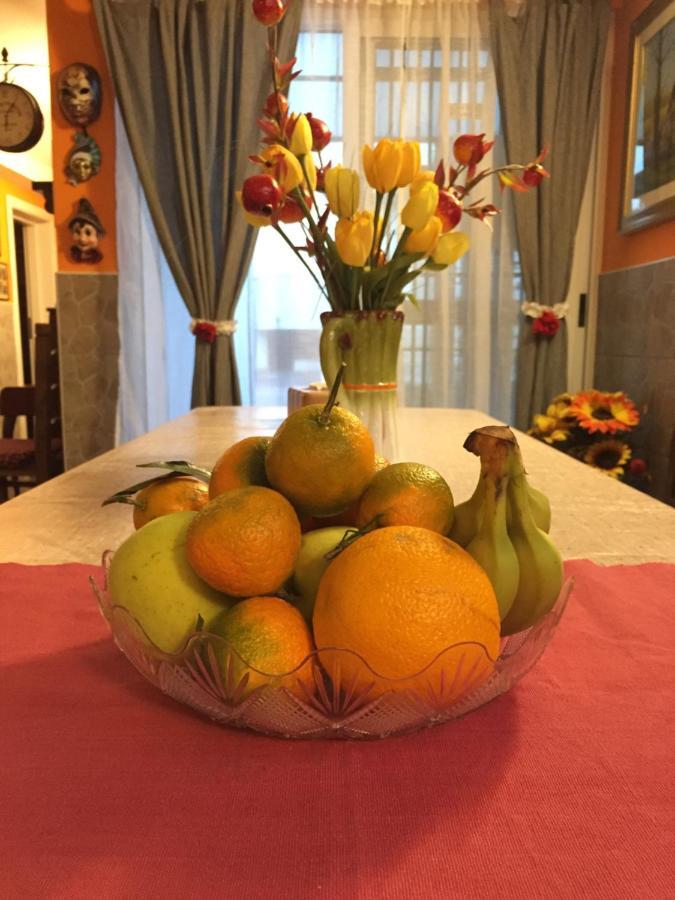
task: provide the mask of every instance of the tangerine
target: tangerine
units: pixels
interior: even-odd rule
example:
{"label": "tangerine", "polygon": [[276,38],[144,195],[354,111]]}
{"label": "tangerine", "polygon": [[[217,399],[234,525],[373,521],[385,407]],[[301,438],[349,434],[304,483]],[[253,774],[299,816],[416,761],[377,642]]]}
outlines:
{"label": "tangerine", "polygon": [[214,466],[209,484],[209,497],[212,499],[225,491],[240,487],[254,485],[270,487],[265,470],[265,457],[272,438],[259,436],[252,436],[243,439],[228,447],[219,458]]}
{"label": "tangerine", "polygon": [[495,593],[485,572],[461,547],[435,532],[414,526],[389,526],[371,532],[355,540],[329,564],[320,582],[313,615],[314,636],[318,648],[339,648],[353,653],[319,650],[321,663],[335,681],[358,683],[372,682],[374,691],[405,690],[444,692],[449,703],[488,678],[499,653],[500,619]]}
{"label": "tangerine", "polygon": [[373,478],[361,498],[356,518],[356,526],[363,527],[377,517],[379,526],[408,525],[426,528],[447,535],[454,518],[454,505],[452,493],[445,479],[433,467],[413,462],[402,462],[390,465],[378,472]]}
{"label": "tangerine", "polygon": [[214,648],[224,680],[234,680],[235,685],[248,675],[244,696],[256,688],[272,683],[276,686],[284,685],[291,690],[301,681],[310,689],[313,683],[312,660],[298,668],[313,651],[312,635],[303,617],[296,607],[276,596],[256,596],[241,601],[217,617],[209,628],[209,632],[224,637],[230,648]]}
{"label": "tangerine", "polygon": [[265,465],[269,483],[305,513],[314,516],[330,516],[348,509],[361,495],[375,472],[375,451],[371,435],[356,415],[337,405],[330,409],[319,404],[312,404],[297,409],[284,420],[273,437],[267,452]]}
{"label": "tangerine", "polygon": [[203,481],[191,476],[164,476],[155,482],[140,490],[134,497],[133,523],[136,530],[153,520],[159,517],[170,513],[182,511],[200,511],[209,500],[208,487]]}
{"label": "tangerine", "polygon": [[186,544],[187,559],[196,573],[212,587],[234,597],[246,597],[273,592],[288,579],[293,571],[300,547],[301,536],[299,520],[291,504],[278,492],[262,486],[249,486],[226,491],[208,503],[195,517],[188,530]]}

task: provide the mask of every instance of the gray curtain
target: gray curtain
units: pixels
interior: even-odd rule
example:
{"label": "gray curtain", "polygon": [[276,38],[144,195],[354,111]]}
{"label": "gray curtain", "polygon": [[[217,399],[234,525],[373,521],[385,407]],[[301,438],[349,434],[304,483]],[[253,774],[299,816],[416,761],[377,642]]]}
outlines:
{"label": "gray curtain", "polygon": [[[516,232],[526,299],[550,306],[564,302],[568,291],[575,236],[597,117],[604,52],[611,14],[609,0],[529,0],[516,18],[509,16],[504,0],[490,0],[490,26],[492,50],[508,160],[524,163],[533,160],[545,144],[552,149],[543,164],[552,176],[530,193],[514,196]],[[530,319],[522,320],[518,358],[516,404],[516,427],[527,428],[534,413],[543,411],[552,397],[567,388],[567,332],[564,320],[554,338],[533,336]]]}
{"label": "gray curtain", "polygon": [[[253,18],[249,0],[92,0],[134,159],[161,246],[191,316],[215,321],[232,319],[254,247],[255,230],[245,224],[235,194],[251,167],[248,156],[259,148],[259,133],[256,121],[271,85],[265,28]],[[211,344],[197,340],[191,405],[231,405],[241,403],[232,336],[221,335]],[[293,56],[301,15],[301,0],[293,0],[280,28],[279,57],[284,61]]]}

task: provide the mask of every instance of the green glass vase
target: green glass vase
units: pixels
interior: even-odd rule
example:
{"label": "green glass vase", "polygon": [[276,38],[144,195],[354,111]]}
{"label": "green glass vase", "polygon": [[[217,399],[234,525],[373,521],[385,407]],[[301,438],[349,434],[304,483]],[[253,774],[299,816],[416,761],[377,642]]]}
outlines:
{"label": "green glass vase", "polygon": [[331,385],[342,363],[347,363],[338,398],[343,406],[358,415],[371,432],[377,452],[391,462],[398,460],[397,407],[397,377],[398,359],[404,316],[402,312],[387,310],[342,312],[326,312],[321,315],[322,329],[320,344],[320,358],[322,370],[327,385]]}

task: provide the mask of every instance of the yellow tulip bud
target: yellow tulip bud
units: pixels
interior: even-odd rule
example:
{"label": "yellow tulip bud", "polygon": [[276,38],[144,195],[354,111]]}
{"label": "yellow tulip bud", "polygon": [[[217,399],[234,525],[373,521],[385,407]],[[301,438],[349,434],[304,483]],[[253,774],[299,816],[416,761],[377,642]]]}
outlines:
{"label": "yellow tulip bud", "polygon": [[461,232],[449,232],[442,235],[437,244],[435,249],[432,254],[432,261],[437,264],[442,265],[450,265],[454,263],[462,256],[466,253],[469,248],[469,239],[467,235]]}
{"label": "yellow tulip bud", "polygon": [[383,137],[374,148],[364,144],[362,153],[363,159],[364,171],[369,184],[377,191],[381,193],[389,192],[397,186],[402,160],[402,151],[398,142]]}
{"label": "yellow tulip bud", "polygon": [[437,245],[442,229],[442,222],[438,217],[432,216],[424,227],[418,230],[413,230],[407,237],[404,247],[405,251],[411,253],[422,253],[428,256],[432,253]]}
{"label": "yellow tulip bud", "polygon": [[304,174],[298,158],[281,144],[273,144],[260,153],[260,157],[268,170],[276,179],[284,193],[288,193],[300,185],[304,179]]}
{"label": "yellow tulip bud", "polygon": [[351,218],[358,208],[360,196],[360,184],[359,175],[355,170],[338,165],[328,169],[325,174],[325,191],[331,211],[340,218]]}
{"label": "yellow tulip bud", "polygon": [[317,182],[317,173],[315,163],[310,152],[303,157],[302,161],[307,177],[305,179],[311,191],[315,190]]}
{"label": "yellow tulip bud", "polygon": [[416,192],[425,182],[433,182],[436,174],[430,170],[422,170],[417,172],[412,181],[410,187],[411,194]]}
{"label": "yellow tulip bud", "polygon": [[304,114],[300,114],[295,120],[290,140],[290,149],[293,154],[299,157],[310,153],[312,149],[313,139],[311,127],[307,118]]}
{"label": "yellow tulip bud", "polygon": [[271,217],[260,216],[250,213],[243,207],[242,198],[242,191],[237,191],[235,195],[237,200],[242,208],[246,222],[250,225],[256,227],[263,227],[271,224]]}
{"label": "yellow tulip bud", "polygon": [[424,228],[436,210],[439,190],[435,183],[428,181],[423,181],[413,192],[411,188],[410,198],[403,209],[401,216],[402,225],[416,231]]}
{"label": "yellow tulip bud", "polygon": [[418,142],[414,141],[400,141],[401,159],[401,167],[397,183],[397,188],[405,187],[409,185],[417,175],[420,167],[420,150]]}
{"label": "yellow tulip bud", "polygon": [[363,267],[370,253],[374,235],[374,225],[372,212],[362,211],[355,214],[351,219],[343,218],[337,222],[335,230],[335,241],[338,252],[343,262],[350,266]]}

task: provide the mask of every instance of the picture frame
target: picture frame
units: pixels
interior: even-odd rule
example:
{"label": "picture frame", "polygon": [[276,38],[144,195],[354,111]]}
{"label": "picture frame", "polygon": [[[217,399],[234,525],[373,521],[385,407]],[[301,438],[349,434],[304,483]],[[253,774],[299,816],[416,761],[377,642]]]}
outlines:
{"label": "picture frame", "polygon": [[9,276],[7,263],[0,262],[0,301],[9,301]]}
{"label": "picture frame", "polygon": [[623,186],[619,230],[625,234],[675,218],[675,0],[654,0],[632,24],[629,50],[627,112],[624,146]]}

